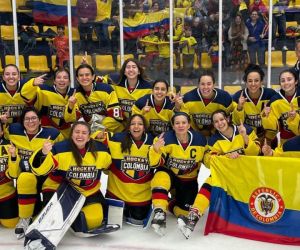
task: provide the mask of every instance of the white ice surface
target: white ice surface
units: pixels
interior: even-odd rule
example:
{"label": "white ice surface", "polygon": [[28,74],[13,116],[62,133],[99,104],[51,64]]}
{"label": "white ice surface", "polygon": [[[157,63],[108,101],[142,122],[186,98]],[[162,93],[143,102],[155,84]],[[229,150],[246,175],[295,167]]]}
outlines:
{"label": "white ice surface", "polygon": [[[123,225],[123,229],[113,233],[90,238],[77,238],[69,232],[67,233],[57,249],[70,250],[88,250],[99,249],[106,250],[110,249],[115,250],[172,250],[174,249],[183,250],[201,249],[206,250],[287,250],[300,249],[300,247],[281,245],[243,239],[214,233],[207,236],[202,235],[205,227],[206,216],[202,217],[197,226],[190,239],[186,240],[177,228],[175,216],[168,214],[167,219],[167,233],[164,237],[160,237],[153,232],[150,228],[146,230],[128,225]],[[17,240],[12,230],[4,229],[0,227],[0,249],[6,250],[23,249],[23,241]],[[202,167],[199,178],[200,184],[209,175],[209,171]],[[106,180],[104,177],[102,189],[104,189],[106,184]]]}

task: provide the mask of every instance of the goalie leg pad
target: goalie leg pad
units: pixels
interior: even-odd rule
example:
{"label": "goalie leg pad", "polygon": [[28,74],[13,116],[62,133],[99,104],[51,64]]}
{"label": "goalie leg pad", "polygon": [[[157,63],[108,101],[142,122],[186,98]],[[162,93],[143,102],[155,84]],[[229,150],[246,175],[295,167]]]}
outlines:
{"label": "goalie leg pad", "polygon": [[[42,236],[47,239],[52,245],[57,246],[73,222],[76,218],[82,207],[85,201],[85,197],[70,185],[67,183],[62,183],[48,203],[31,225],[30,225],[26,231],[25,238],[25,245],[31,241],[36,240],[37,236],[36,235]],[[32,230],[35,230],[39,232],[31,233]]]}

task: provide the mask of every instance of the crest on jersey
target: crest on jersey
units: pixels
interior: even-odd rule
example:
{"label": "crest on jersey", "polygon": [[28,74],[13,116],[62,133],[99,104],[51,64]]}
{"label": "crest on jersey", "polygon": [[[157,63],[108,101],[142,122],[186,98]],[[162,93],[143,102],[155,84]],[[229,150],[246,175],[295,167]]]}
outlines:
{"label": "crest on jersey", "polygon": [[280,219],[284,213],[285,209],[285,205],[283,200],[281,196],[276,190],[266,187],[259,187],[253,191],[249,199],[249,210],[251,214],[255,219],[261,223],[266,224],[270,224],[280,220]]}
{"label": "crest on jersey", "polygon": [[144,178],[150,171],[150,167],[149,165],[148,158],[132,156],[125,156],[123,160],[121,162],[121,169],[128,177],[132,179],[137,180]]}

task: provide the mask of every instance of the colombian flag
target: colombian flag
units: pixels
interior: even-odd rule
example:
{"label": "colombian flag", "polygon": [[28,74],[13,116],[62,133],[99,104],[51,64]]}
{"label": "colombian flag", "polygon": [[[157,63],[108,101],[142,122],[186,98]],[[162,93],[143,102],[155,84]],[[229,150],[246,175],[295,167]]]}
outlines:
{"label": "colombian flag", "polygon": [[165,10],[162,11],[160,11],[152,13],[144,13],[140,12],[135,14],[134,18],[124,18],[123,24],[124,26],[124,39],[134,39],[140,37],[142,37],[149,34],[149,29],[150,27],[154,27],[157,32],[159,27],[160,26],[164,26],[167,31],[169,28],[169,12]]}
{"label": "colombian flag", "polygon": [[[35,22],[50,25],[67,25],[67,0],[38,0],[33,2],[33,17]],[[72,7],[71,5],[72,17],[72,24],[76,26],[78,22],[76,14],[76,4],[77,0],[73,0],[71,1]]]}
{"label": "colombian flag", "polygon": [[211,164],[212,188],[210,208],[205,230],[206,235],[212,232],[221,233],[233,236],[262,241],[282,244],[295,245],[300,245],[300,159],[294,158],[260,157],[241,156],[239,159],[232,159],[222,156],[213,157]]}

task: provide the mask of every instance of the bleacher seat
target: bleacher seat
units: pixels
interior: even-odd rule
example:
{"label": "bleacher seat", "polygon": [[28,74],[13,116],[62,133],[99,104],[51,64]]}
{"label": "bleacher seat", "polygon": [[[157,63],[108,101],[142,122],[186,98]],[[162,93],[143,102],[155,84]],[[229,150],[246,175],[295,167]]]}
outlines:
{"label": "bleacher seat", "polygon": [[[271,51],[271,67],[282,67],[284,66],[283,63],[282,51]],[[265,54],[265,61],[268,62],[268,51],[266,51]]]}
{"label": "bleacher seat", "polygon": [[[84,55],[75,55],[74,58],[74,67],[76,68],[81,65],[82,60],[83,56]],[[87,63],[90,65],[92,65],[92,59],[90,55],[87,55]]]}
{"label": "bleacher seat", "polygon": [[272,89],[277,90],[278,90],[282,87],[281,86],[277,84],[273,84],[271,85]]}
{"label": "bleacher seat", "polygon": [[[27,69],[25,67],[24,57],[23,55],[19,55],[19,68],[20,72],[25,73],[23,72],[27,72]],[[5,61],[6,65],[9,64],[16,64],[16,56],[14,55],[6,55],[5,57]]]}
{"label": "bleacher seat", "polygon": [[113,62],[113,59],[111,55],[96,55],[96,69],[100,71],[114,71],[115,69]]}
{"label": "bleacher seat", "polygon": [[47,63],[47,59],[46,56],[40,55],[30,55],[29,58],[29,69],[33,72],[49,72],[50,70]]}
{"label": "bleacher seat", "polygon": [[[118,71],[121,67],[120,63],[121,59],[120,55],[117,55],[117,69]],[[124,57],[124,62],[126,59],[133,58],[134,58],[133,54],[125,54]]]}
{"label": "bleacher seat", "polygon": [[0,4],[0,12],[12,12],[12,5],[11,0],[2,0]]}
{"label": "bleacher seat", "polygon": [[238,91],[242,89],[243,88],[239,85],[233,86],[228,86],[230,85],[226,86],[228,85],[224,86],[224,90],[228,92],[228,93],[232,95],[236,93]]}
{"label": "bleacher seat", "polygon": [[14,40],[14,27],[11,25],[1,25],[0,30],[1,28],[1,37],[3,40],[12,41]]}
{"label": "bleacher seat", "polygon": [[202,53],[201,56],[201,68],[205,69],[209,69],[212,68],[212,64],[210,56],[209,57],[208,53]]}
{"label": "bleacher seat", "polygon": [[192,90],[196,88],[196,86],[182,86],[180,90],[181,90],[181,94],[183,95]]}
{"label": "bleacher seat", "polygon": [[297,59],[295,51],[287,51],[286,54],[286,65],[289,67],[293,67],[297,61]]}

